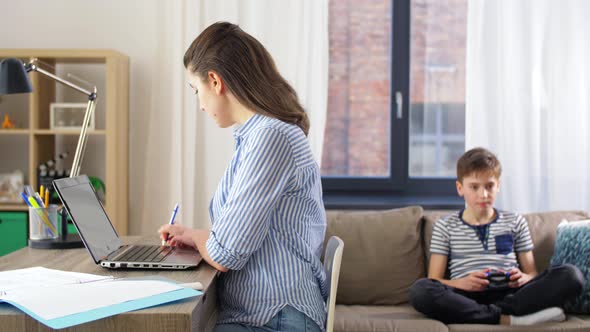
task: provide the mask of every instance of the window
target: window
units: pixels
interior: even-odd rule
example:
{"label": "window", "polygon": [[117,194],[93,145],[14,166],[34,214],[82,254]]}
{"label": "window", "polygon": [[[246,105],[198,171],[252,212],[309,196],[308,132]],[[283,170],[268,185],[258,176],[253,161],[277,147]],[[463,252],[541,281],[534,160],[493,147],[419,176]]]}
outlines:
{"label": "window", "polygon": [[[458,204],[454,183],[456,161],[464,151],[466,18],[467,12],[467,0],[375,0],[365,1],[329,0],[330,71],[327,120],[321,169],[326,200],[330,208],[330,197],[352,197],[356,194],[368,197],[381,197],[391,205],[401,205],[411,202],[421,203],[418,197],[440,198],[438,207]],[[358,207],[354,202],[348,201],[345,206]]]}

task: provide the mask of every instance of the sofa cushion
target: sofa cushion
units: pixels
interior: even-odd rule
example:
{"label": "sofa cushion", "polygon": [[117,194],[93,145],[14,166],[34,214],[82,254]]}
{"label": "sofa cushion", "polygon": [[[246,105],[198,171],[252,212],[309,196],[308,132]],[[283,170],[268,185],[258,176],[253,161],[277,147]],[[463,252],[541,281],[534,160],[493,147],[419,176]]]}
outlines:
{"label": "sofa cushion", "polygon": [[417,206],[384,211],[327,211],[327,217],[328,221],[326,235],[326,239],[333,235],[339,236],[345,243],[341,267],[337,297],[337,303],[344,304],[362,304],[387,305],[407,302],[409,289],[413,282],[417,279],[425,276],[422,244],[420,239],[422,208]]}
{"label": "sofa cushion", "polygon": [[495,325],[473,324],[452,324],[448,325],[449,331],[456,332],[475,332],[492,331],[502,332],[507,331],[530,332],[571,332],[590,331],[590,322],[582,317],[578,316],[573,316],[567,315],[567,320],[563,322],[546,323],[529,326],[513,326]]}
{"label": "sofa cushion", "polygon": [[573,314],[571,315],[567,315],[568,319],[568,321],[573,320],[571,321],[578,320],[585,322],[589,325],[590,325],[590,315],[577,315]]}
{"label": "sofa cushion", "polygon": [[590,314],[590,283],[586,280],[590,280],[590,220],[576,222],[566,222],[562,223],[558,226],[554,252],[551,261],[551,265],[560,265],[569,263],[579,268],[586,282],[583,292],[575,298],[569,301],[564,305],[564,309],[568,312],[586,314]]}
{"label": "sofa cushion", "polygon": [[[563,220],[577,221],[590,218],[590,214],[584,211],[555,211],[551,212],[529,213],[523,215],[527,220],[531,236],[535,247],[533,251],[538,272],[544,271],[549,265],[549,261],[553,253],[557,226]],[[434,225],[437,220],[453,212],[451,211],[426,211],[424,214],[424,242],[426,258],[428,258],[430,253],[430,242]],[[426,265],[429,259],[426,259]]]}
{"label": "sofa cushion", "polygon": [[440,321],[429,319],[416,311],[408,304],[393,306],[381,306],[337,305],[335,311],[334,332],[361,332],[378,331],[383,332],[389,331],[393,332],[414,331],[448,332],[447,327]]}
{"label": "sofa cushion", "polygon": [[523,215],[528,222],[530,232],[535,248],[533,251],[538,272],[545,270],[549,265],[550,260],[553,254],[556,236],[556,231],[559,224],[562,220],[577,221],[586,219],[590,219],[590,215],[584,211],[555,211],[551,212],[531,213]]}

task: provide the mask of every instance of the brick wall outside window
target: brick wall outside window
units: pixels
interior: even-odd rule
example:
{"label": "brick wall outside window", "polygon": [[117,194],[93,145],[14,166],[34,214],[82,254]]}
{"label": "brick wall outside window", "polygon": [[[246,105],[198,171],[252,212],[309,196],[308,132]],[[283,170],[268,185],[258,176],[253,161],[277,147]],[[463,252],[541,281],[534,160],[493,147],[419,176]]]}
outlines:
{"label": "brick wall outside window", "polygon": [[[389,157],[391,98],[390,94],[391,66],[391,26],[392,0],[329,0],[329,33],[330,51],[328,110],[322,164],[322,174],[338,176],[389,176]],[[446,162],[430,156],[425,142],[432,138],[427,121],[438,121],[440,144],[436,145],[438,149],[445,149],[445,130],[453,133],[464,132],[464,111],[445,112],[446,108],[456,110],[464,105],[465,83],[465,53],[467,0],[414,0],[411,5],[410,96],[411,132],[410,168],[427,172],[435,172],[429,164]],[[455,150],[462,150],[462,146],[454,142]],[[457,152],[450,152],[451,157]]]}

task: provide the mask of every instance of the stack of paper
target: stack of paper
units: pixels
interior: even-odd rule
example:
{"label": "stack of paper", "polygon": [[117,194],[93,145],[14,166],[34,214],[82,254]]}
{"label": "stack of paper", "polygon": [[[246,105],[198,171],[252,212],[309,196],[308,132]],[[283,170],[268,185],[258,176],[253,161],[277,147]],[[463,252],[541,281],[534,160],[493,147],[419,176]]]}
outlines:
{"label": "stack of paper", "polygon": [[38,267],[0,272],[0,300],[10,303],[44,324],[55,329],[67,327],[126,312],[186,298],[203,294],[193,289],[185,288],[168,281],[143,279],[116,279],[110,276],[103,276],[54,270]]}

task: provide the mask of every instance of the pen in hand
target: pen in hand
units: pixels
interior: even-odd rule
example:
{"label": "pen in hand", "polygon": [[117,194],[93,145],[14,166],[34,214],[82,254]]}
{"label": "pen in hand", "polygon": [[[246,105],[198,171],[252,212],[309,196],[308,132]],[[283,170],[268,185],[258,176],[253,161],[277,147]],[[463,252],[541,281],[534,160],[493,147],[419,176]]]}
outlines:
{"label": "pen in hand", "polygon": [[[178,211],[179,205],[177,202],[173,210],[169,223],[171,225],[175,224],[174,223],[175,218]],[[170,233],[168,233],[163,241],[162,240],[162,245],[165,245],[168,240],[169,234]]]}

